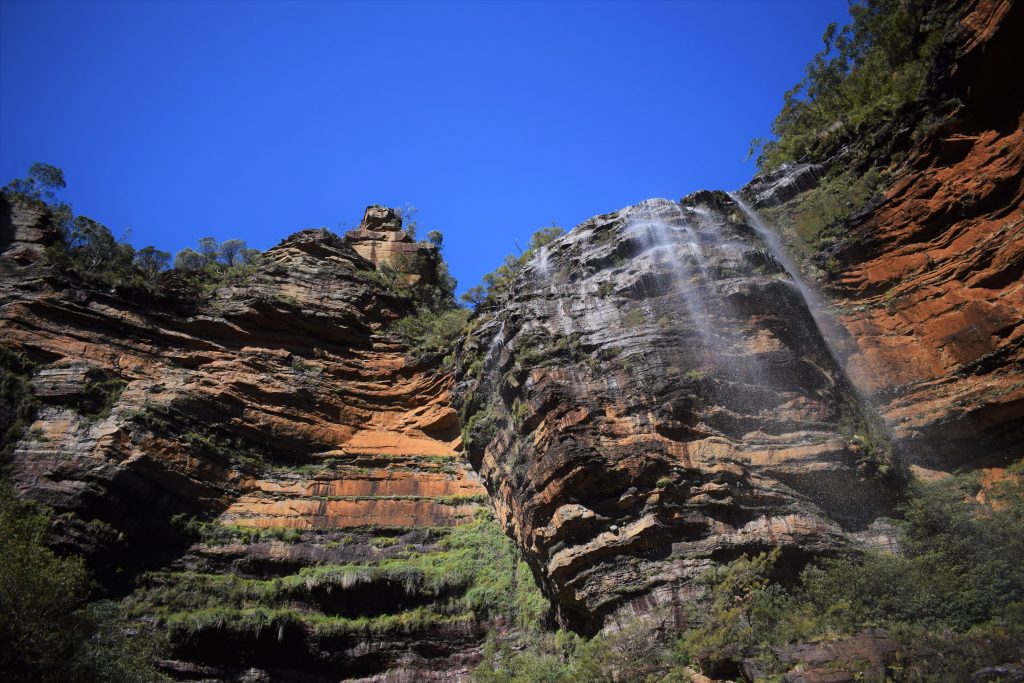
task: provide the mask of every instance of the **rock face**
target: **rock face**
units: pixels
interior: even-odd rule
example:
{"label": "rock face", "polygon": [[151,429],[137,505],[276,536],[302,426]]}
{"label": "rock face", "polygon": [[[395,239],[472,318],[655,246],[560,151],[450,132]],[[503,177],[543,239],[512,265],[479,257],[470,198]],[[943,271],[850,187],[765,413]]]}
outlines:
{"label": "rock face", "polygon": [[786,202],[806,191],[816,187],[823,170],[822,164],[792,164],[786,163],[773,170],[758,176],[745,186],[744,193],[751,198],[750,203],[756,209],[773,207]]}
{"label": "rock face", "polygon": [[[984,467],[982,483],[1004,476],[998,466],[1024,457],[1024,186],[1024,92],[1005,72],[1023,61],[1022,3],[980,0],[967,4],[959,46],[936,87],[967,106],[913,149],[883,198],[850,220],[848,235],[823,255],[836,265],[830,285],[844,337],[830,348],[795,282],[754,216],[724,192],[698,192],[678,202],[656,199],[594,218],[535,252],[501,300],[478,311],[459,347],[454,377],[430,360],[412,360],[386,327],[410,308],[383,286],[386,276],[432,286],[439,266],[437,248],[411,240],[397,211],[374,205],[343,239],[321,229],[298,232],[267,252],[252,272],[223,281],[209,297],[190,298],[188,284],[167,275],[167,295],[109,290],[60,274],[46,264],[45,251],[56,239],[46,208],[0,200],[0,345],[36,362],[26,377],[38,409],[13,449],[9,475],[20,494],[54,507],[59,549],[83,553],[102,582],[132,610],[167,626],[175,647],[163,670],[178,680],[453,681],[466,679],[490,627],[509,625],[464,608],[473,587],[466,568],[500,547],[484,535],[488,494],[502,528],[518,543],[563,624],[582,632],[614,631],[634,617],[679,628],[691,622],[704,568],[779,546],[784,572],[852,545],[896,549],[886,517],[905,474],[889,443],[887,426],[910,463],[930,468]],[[869,630],[840,641],[790,645],[772,650],[790,681],[851,681],[864,661],[879,676],[902,661],[889,635]],[[742,193],[757,208],[790,206],[819,181],[825,167],[796,164],[755,180]],[[757,679],[763,661],[745,657],[721,675]],[[0,429],[16,422],[16,411],[0,405]]]}
{"label": "rock face", "polygon": [[795,562],[836,549],[864,530],[886,507],[894,473],[872,415],[860,402],[823,341],[794,283],[770,254],[737,205],[724,193],[700,192],[678,203],[659,199],[591,219],[536,253],[499,307],[480,319],[464,350],[463,391],[468,453],[492,492],[499,517],[531,559],[565,623],[580,629],[613,628],[618,617],[633,613],[684,623],[683,605],[698,591],[693,579],[709,565],[778,545]]}
{"label": "rock face", "polygon": [[[840,347],[849,376],[881,409],[912,463],[946,471],[961,467],[1000,466],[1024,456],[1024,178],[1024,90],[1019,79],[1005,79],[1006,68],[1024,62],[1024,8],[1019,4],[991,1],[970,3],[959,30],[958,48],[948,69],[936,76],[944,85],[941,97],[958,97],[966,106],[914,148],[880,201],[854,217],[844,237],[824,255],[836,273],[829,283],[829,291],[847,335]],[[766,194],[767,177],[750,184],[743,192],[751,201]]]}
{"label": "rock face", "polygon": [[[264,254],[263,264],[248,276],[224,283],[207,302],[196,304],[173,299],[145,301],[59,277],[39,258],[49,240],[46,211],[4,201],[6,251],[0,257],[0,343],[44,365],[30,380],[39,406],[36,419],[14,450],[11,476],[20,493],[54,507],[62,546],[86,553],[102,581],[113,588],[130,589],[132,574],[149,568],[132,600],[176,625],[178,660],[166,665],[179,678],[229,678],[256,665],[277,680],[301,673],[310,680],[406,673],[415,678],[456,677],[471,664],[487,626],[462,619],[424,619],[404,632],[374,632],[371,625],[429,613],[440,597],[375,579],[291,598],[302,607],[285,621],[281,612],[223,612],[210,618],[210,608],[239,581],[286,581],[303,567],[365,565],[364,574],[388,559],[441,552],[446,528],[473,521],[486,492],[456,451],[460,430],[450,400],[451,380],[430,365],[413,365],[383,329],[407,305],[372,285],[373,266],[347,241],[320,229],[298,232]],[[359,618],[371,620],[370,626],[350,628]],[[189,602],[200,586],[203,602]]]}
{"label": "rock face", "polygon": [[358,254],[378,267],[385,264],[405,274],[411,283],[434,284],[439,257],[438,250],[432,244],[415,242],[403,228],[403,218],[397,210],[376,205],[372,205],[366,208],[362,222],[357,228],[346,233],[345,239]]}

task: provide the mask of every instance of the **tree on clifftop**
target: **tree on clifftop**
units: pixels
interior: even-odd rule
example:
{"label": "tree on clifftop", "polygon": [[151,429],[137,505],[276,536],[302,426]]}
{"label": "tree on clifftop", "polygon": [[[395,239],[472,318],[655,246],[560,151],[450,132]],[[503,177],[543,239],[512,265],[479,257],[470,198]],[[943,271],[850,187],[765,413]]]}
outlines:
{"label": "tree on clifftop", "polygon": [[27,178],[13,180],[3,188],[5,192],[21,195],[30,199],[41,201],[54,198],[57,191],[66,187],[63,171],[55,166],[40,162],[34,162],[30,168]]}

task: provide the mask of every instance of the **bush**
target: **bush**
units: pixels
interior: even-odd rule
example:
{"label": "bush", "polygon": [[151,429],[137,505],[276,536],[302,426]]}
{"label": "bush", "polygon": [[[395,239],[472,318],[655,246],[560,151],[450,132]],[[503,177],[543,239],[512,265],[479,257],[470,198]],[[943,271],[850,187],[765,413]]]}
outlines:
{"label": "bush", "polygon": [[[931,0],[864,0],[850,3],[852,22],[840,28],[835,24],[828,25],[823,37],[824,47],[807,66],[805,78],[785,93],[783,108],[771,126],[772,140],[757,139],[751,145],[752,152],[761,149],[757,161],[759,169],[767,170],[792,161],[824,161],[861,130],[883,128],[911,103],[919,102],[925,94],[926,79],[943,36],[955,19],[957,4]],[[908,107],[914,116],[924,117],[926,107]]]}
{"label": "bush", "polygon": [[37,201],[53,200],[57,192],[66,187],[63,171],[51,165],[35,161],[30,168],[26,178],[13,180],[2,189],[6,194],[16,195],[28,200]]}
{"label": "bush", "polygon": [[407,344],[409,352],[415,356],[446,352],[455,343],[465,327],[470,313],[468,309],[454,308],[438,312],[428,308],[424,308],[414,314],[395,321],[393,328]]}
{"label": "bush", "polygon": [[0,644],[0,668],[8,681],[147,681],[159,678],[150,663],[159,645],[137,624],[129,624],[112,603],[87,603],[91,589],[91,578],[81,557],[60,557],[45,546],[51,515],[41,506],[18,500],[6,485],[0,488]]}
{"label": "bush", "polygon": [[[249,579],[230,574],[210,574],[188,571],[151,573],[146,585],[127,600],[133,614],[157,619],[178,638],[189,637],[212,625],[238,633],[282,622],[304,625],[320,633],[415,631],[434,624],[500,618],[530,630],[545,621],[549,606],[511,540],[503,534],[498,523],[482,514],[476,521],[445,531],[438,550],[391,557],[375,563],[328,564],[305,567],[296,573],[269,579]],[[322,596],[357,591],[365,584],[379,584],[413,598],[396,611],[369,617],[346,617],[320,613]],[[177,523],[187,530],[220,543],[243,534],[238,528],[220,528],[194,520],[177,519]],[[270,537],[273,533],[264,530],[256,532]]]}
{"label": "bush", "polygon": [[[874,553],[827,560],[804,570],[797,585],[788,590],[768,579],[778,558],[777,551],[737,560],[704,576],[709,609],[701,626],[686,633],[680,642],[680,652],[691,661],[713,661],[733,657],[746,648],[785,644],[797,640],[832,638],[879,625],[918,645],[923,642],[940,643],[927,667],[939,677],[953,675],[960,659],[967,658],[980,666],[1011,658],[1004,649],[1019,650],[1024,640],[1024,489],[1021,484],[1011,479],[986,493],[986,502],[977,502],[978,487],[966,476],[935,484],[918,484],[905,506],[905,516],[900,524],[902,556]],[[1000,646],[984,646],[985,639]]]}
{"label": "bush", "polygon": [[21,437],[24,430],[33,420],[38,406],[33,394],[30,381],[35,365],[18,352],[0,346],[0,466],[4,466],[10,452]]}
{"label": "bush", "polygon": [[884,176],[876,171],[870,171],[861,176],[846,172],[827,178],[801,198],[793,213],[793,226],[802,241],[814,252],[826,247],[837,238],[851,216],[866,205],[883,184]]}
{"label": "bush", "polygon": [[517,257],[510,254],[506,256],[502,265],[494,271],[484,276],[482,285],[475,286],[462,295],[462,300],[478,308],[486,304],[495,304],[507,291],[512,282],[532,256],[540,249],[566,232],[560,227],[554,224],[537,231],[532,235],[527,250]]}
{"label": "bush", "polygon": [[479,683],[683,683],[691,679],[652,626],[635,620],[617,633],[598,635],[588,640],[570,632],[536,633],[519,642],[503,639],[493,632],[485,644],[481,662],[473,673],[473,680]]}

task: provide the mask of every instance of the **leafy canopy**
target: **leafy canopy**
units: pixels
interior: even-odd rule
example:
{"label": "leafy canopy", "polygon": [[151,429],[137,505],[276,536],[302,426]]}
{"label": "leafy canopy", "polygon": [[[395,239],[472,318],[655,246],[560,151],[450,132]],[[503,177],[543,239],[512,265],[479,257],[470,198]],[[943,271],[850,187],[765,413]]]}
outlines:
{"label": "leafy canopy", "polygon": [[806,67],[805,77],[784,95],[783,107],[771,126],[772,140],[756,139],[751,144],[751,154],[760,151],[757,161],[759,169],[768,170],[786,162],[822,161],[835,153],[865,127],[878,128],[895,118],[900,109],[920,100],[925,94],[926,79],[943,35],[953,18],[955,5],[941,0],[855,0],[850,3],[851,23],[842,27],[830,23],[823,36],[823,47]]}

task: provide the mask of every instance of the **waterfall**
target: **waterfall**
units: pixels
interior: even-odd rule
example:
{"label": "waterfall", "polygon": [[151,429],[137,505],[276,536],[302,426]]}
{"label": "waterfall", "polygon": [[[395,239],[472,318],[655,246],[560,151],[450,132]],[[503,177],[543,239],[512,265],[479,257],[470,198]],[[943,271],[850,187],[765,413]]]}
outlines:
{"label": "waterfall", "polygon": [[549,245],[543,245],[531,260],[538,276],[538,284],[541,289],[547,288],[555,302],[555,333],[570,336],[574,333],[575,327],[573,319],[566,308],[566,304],[559,285],[552,277]]}
{"label": "waterfall", "polygon": [[718,279],[715,270],[718,265],[742,260],[742,254],[748,247],[732,240],[722,233],[726,222],[719,213],[702,206],[685,206],[665,200],[649,200],[630,211],[624,231],[636,234],[644,244],[646,251],[653,252],[665,260],[672,271],[677,299],[693,331],[691,352],[699,366],[685,369],[717,373],[722,378],[753,386],[770,382],[770,372],[759,356],[733,348],[737,344],[745,345],[747,341],[741,331],[733,327],[731,321],[736,311],[718,289]]}
{"label": "waterfall", "polygon": [[840,360],[843,356],[840,352],[842,344],[842,336],[839,332],[841,328],[830,310],[828,305],[818,293],[808,285],[782,245],[777,233],[767,227],[758,213],[741,198],[738,192],[728,192],[729,196],[744,215],[748,222],[755,230],[772,255],[783,267],[800,293],[811,314],[817,328],[837,363],[842,368],[845,364]]}
{"label": "waterfall", "polygon": [[549,261],[548,246],[546,245],[539,249],[535,258],[536,262],[536,266],[538,273],[543,280],[548,280],[550,273],[550,266]]}
{"label": "waterfall", "polygon": [[[692,228],[684,223],[684,215],[681,207],[673,202],[654,205],[648,200],[637,207],[640,214],[630,216],[624,231],[637,233],[649,244],[651,249],[658,250],[665,254],[681,290],[682,300],[687,316],[694,326],[704,346],[710,347],[714,340],[714,333],[710,326],[709,317],[702,287],[709,283],[704,262],[704,256],[698,237]],[[701,278],[695,278],[694,263],[701,274]],[[664,218],[657,215],[666,213],[675,214]]]}

